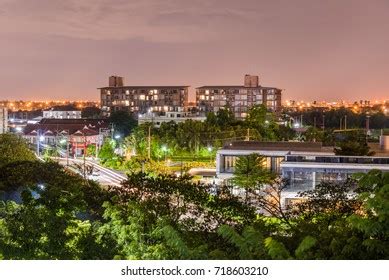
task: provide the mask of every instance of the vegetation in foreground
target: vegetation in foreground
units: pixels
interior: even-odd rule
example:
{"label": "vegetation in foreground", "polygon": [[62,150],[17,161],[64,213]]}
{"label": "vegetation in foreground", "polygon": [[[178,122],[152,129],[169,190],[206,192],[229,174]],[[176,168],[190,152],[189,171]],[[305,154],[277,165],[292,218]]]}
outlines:
{"label": "vegetation in foreground", "polygon": [[[228,186],[216,189],[212,186],[194,183],[186,176],[159,175],[134,172],[120,187],[104,190],[94,182],[84,180],[79,176],[69,173],[56,163],[35,161],[21,142],[21,153],[0,153],[0,188],[3,198],[0,204],[0,259],[7,259],[387,259],[389,255],[389,174],[376,170],[357,176],[352,180],[339,184],[324,182],[314,190],[301,194],[306,200],[286,210],[281,208],[277,200],[279,191],[283,189],[283,182],[255,168],[246,173],[240,172],[236,177],[246,189],[246,195],[242,198],[232,195]],[[16,139],[11,136],[0,136],[0,150],[6,151]],[[261,214],[264,209],[273,216]],[[271,180],[271,188],[263,186]],[[268,200],[263,194],[271,196],[273,200]],[[242,161],[242,170],[246,164]]]}

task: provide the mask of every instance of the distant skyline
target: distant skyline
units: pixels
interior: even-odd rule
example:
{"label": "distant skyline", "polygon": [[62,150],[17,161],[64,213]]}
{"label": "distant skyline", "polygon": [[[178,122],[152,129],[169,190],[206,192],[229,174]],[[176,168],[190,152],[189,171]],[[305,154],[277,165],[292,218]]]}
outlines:
{"label": "distant skyline", "polygon": [[110,75],[124,76],[126,85],[160,85],[187,84],[194,88],[202,85],[243,84],[243,74],[259,74],[261,85],[278,87],[284,90],[283,100],[376,100],[389,99],[389,1],[335,0],[324,1],[306,0],[289,1],[285,0],[262,1],[254,0],[141,0],[0,0],[0,87],[0,100],[8,99],[41,100],[49,99],[86,100],[99,100],[98,87],[106,86]]}

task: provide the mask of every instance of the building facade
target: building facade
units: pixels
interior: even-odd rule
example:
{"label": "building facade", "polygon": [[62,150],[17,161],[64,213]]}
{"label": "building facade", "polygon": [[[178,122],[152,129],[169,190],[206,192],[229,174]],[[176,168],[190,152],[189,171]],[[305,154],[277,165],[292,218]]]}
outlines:
{"label": "building facade", "polygon": [[274,87],[264,87],[259,85],[259,77],[257,76],[245,75],[244,81],[244,85],[228,86],[203,86],[196,89],[196,104],[199,110],[204,113],[211,112],[216,112],[222,108],[228,107],[233,111],[236,118],[242,118],[246,117],[248,109],[253,106],[263,104],[270,110],[274,112],[279,112],[281,109],[281,94],[282,90]]}
{"label": "building facade", "polygon": [[0,107],[0,134],[6,133],[8,130],[8,111],[6,107]]}
{"label": "building facade", "polygon": [[116,76],[111,76],[109,79],[109,86],[107,87],[99,88],[101,100],[101,108],[105,116],[109,116],[111,112],[122,110],[132,113],[138,118],[138,114],[143,114],[149,112],[163,112],[184,110],[188,104],[188,92],[189,86],[124,86],[124,78]]}
{"label": "building facade", "polygon": [[255,153],[264,156],[264,167],[286,179],[287,185],[281,195],[283,204],[287,204],[299,199],[297,194],[302,191],[313,190],[321,181],[341,182],[351,177],[354,173],[361,172],[365,173],[373,169],[378,169],[389,173],[389,150],[380,150],[377,156],[341,156],[335,155],[332,151],[332,147],[322,147],[321,143],[293,142],[276,142],[238,141],[227,145],[217,152],[216,161],[216,170],[217,178],[226,184],[233,177],[236,161],[239,157]]}
{"label": "building facade", "polygon": [[65,111],[52,109],[50,110],[44,110],[43,113],[43,118],[48,119],[81,119],[81,111],[77,110]]}
{"label": "building facade", "polygon": [[187,120],[200,121],[202,122],[206,120],[206,116],[198,116],[193,114],[189,112],[181,111],[183,112],[166,112],[159,114],[157,114],[153,112],[143,114],[139,114],[138,119],[138,124],[148,123],[152,123],[155,127],[160,127],[162,123],[166,123],[170,122],[179,123],[187,121]]}
{"label": "building facade", "polygon": [[[87,147],[91,145],[95,146],[97,151],[102,146],[104,137],[109,137],[111,134],[109,123],[103,119],[42,119],[40,122],[32,124],[27,124],[22,135],[32,147],[41,152],[47,147],[63,147],[63,151],[62,155],[68,154],[77,157],[87,154]],[[65,149],[69,148],[68,153]],[[96,155],[87,155],[91,157]]]}

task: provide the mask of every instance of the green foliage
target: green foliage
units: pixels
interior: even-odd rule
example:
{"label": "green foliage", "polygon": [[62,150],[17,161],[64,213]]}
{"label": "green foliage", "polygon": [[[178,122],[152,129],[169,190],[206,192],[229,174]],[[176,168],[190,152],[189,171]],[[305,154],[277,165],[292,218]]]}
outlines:
{"label": "green foliage", "polygon": [[86,107],[82,109],[81,113],[81,117],[84,118],[93,119],[100,118],[101,116],[101,109],[97,107]]}
{"label": "green foliage", "polygon": [[118,168],[122,164],[123,160],[122,158],[115,153],[116,142],[110,139],[106,139],[99,152],[99,159],[102,164],[109,167]]}
{"label": "green foliage", "polygon": [[12,134],[0,134],[0,167],[13,162],[22,161],[33,161],[36,159],[34,153],[29,150],[27,145],[25,141],[17,136]]}
{"label": "green foliage", "polygon": [[264,165],[264,157],[260,155],[254,153],[246,156],[240,156],[237,160],[235,165],[234,176],[231,181],[233,184],[242,188],[246,191],[246,201],[250,192],[254,192],[261,189],[264,185],[272,183],[275,179],[275,175],[270,172]]}
{"label": "green foliage", "polygon": [[277,140],[277,135],[278,127],[275,116],[271,113],[267,111],[267,108],[263,105],[257,105],[250,108],[247,114],[245,121],[245,125],[250,128],[256,129],[260,136],[260,140]]}
{"label": "green foliage", "polygon": [[[251,194],[249,201],[233,195],[229,186],[213,186],[196,183],[185,173],[178,177],[173,174],[164,174],[153,160],[149,161],[141,156],[134,158],[129,167],[133,171],[120,187],[111,187],[106,190],[97,184],[67,171],[55,162],[41,162],[29,157],[22,157],[20,152],[13,155],[6,151],[0,169],[0,189],[5,194],[4,201],[0,201],[0,259],[295,259],[389,259],[389,203],[389,173],[373,170],[366,174],[357,174],[354,179],[336,183],[323,181],[312,190],[300,193],[302,201],[285,209],[278,203],[283,184],[282,180],[276,179],[263,166],[263,157],[254,154],[238,159],[234,181],[243,187]],[[107,162],[116,156],[111,142],[106,142],[101,154]],[[7,195],[14,192],[21,194],[21,201],[11,201]],[[163,129],[175,131],[172,125]],[[140,169],[147,172],[135,172]]]}
{"label": "green foliage", "polygon": [[125,137],[129,135],[133,129],[137,126],[137,122],[131,114],[126,111],[116,111],[111,113],[109,118],[108,120],[113,126],[115,135],[117,134],[124,138]]}
{"label": "green foliage", "polygon": [[301,242],[300,244],[295,251],[295,254],[298,259],[310,259],[312,258],[312,254],[309,254],[310,252],[317,243],[317,239],[311,236],[306,236]]}
{"label": "green foliage", "polygon": [[378,170],[373,170],[365,174],[359,174],[355,176],[359,182],[361,189],[359,196],[360,201],[362,201],[364,211],[353,214],[349,219],[352,227],[355,228],[363,233],[363,241],[362,245],[370,252],[374,254],[377,258],[383,258],[388,257],[389,253],[389,174]]}
{"label": "green foliage", "polygon": [[94,145],[88,145],[87,148],[87,156],[92,156],[93,158],[96,154],[96,146]]}
{"label": "green foliage", "polygon": [[267,257],[267,255],[264,246],[264,238],[261,231],[256,229],[252,226],[246,226],[243,230],[241,235],[232,227],[227,225],[223,225],[218,228],[219,235],[223,238],[229,243],[236,247],[239,251],[238,256],[241,259],[263,259]]}
{"label": "green foliage", "polygon": [[343,140],[337,143],[337,147],[333,148],[336,155],[360,156],[370,156],[374,154],[374,152],[371,152],[366,140],[366,136],[363,134],[359,132],[352,132],[345,135]]}
{"label": "green foliage", "polygon": [[272,259],[277,260],[282,260],[289,259],[291,258],[290,254],[283,244],[280,242],[271,237],[269,237],[265,239],[265,248],[267,249],[268,253]]}

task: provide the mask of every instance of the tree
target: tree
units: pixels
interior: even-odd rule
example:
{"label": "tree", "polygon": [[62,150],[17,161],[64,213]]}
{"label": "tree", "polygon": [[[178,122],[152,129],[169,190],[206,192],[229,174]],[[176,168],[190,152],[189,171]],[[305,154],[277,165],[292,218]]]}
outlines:
{"label": "tree", "polygon": [[119,156],[115,153],[115,148],[116,144],[115,141],[114,141],[110,139],[106,139],[101,148],[99,152],[99,159],[101,163],[107,166],[112,167],[118,167],[122,164],[123,158]]}
{"label": "tree", "polygon": [[341,141],[337,143],[337,147],[334,148],[334,153],[337,155],[360,156],[369,156],[374,155],[374,152],[370,151],[370,148],[366,140],[366,136],[362,133],[357,131],[358,132],[352,132],[344,135],[342,140]]}
{"label": "tree", "polygon": [[242,188],[245,190],[246,198],[247,202],[249,195],[250,192],[254,192],[261,189],[264,185],[272,183],[275,177],[269,170],[264,167],[264,157],[260,155],[254,153],[246,156],[241,156],[237,159],[234,172],[234,176],[232,180],[233,184]]}
{"label": "tree", "polygon": [[97,107],[86,107],[82,109],[81,114],[82,118],[86,118],[93,119],[101,117],[101,109]]}
{"label": "tree", "polygon": [[112,258],[111,251],[99,242],[96,236],[96,225],[92,221],[102,216],[102,202],[109,199],[108,194],[95,183],[84,180],[79,176],[69,173],[56,163],[50,162],[46,163],[38,161],[30,162],[29,161],[12,163],[2,168],[1,177],[2,187],[8,189],[22,188],[21,192],[22,200],[18,205],[13,201],[0,202],[0,255],[7,259],[75,259]]}
{"label": "tree", "polygon": [[87,155],[90,156],[95,156],[96,154],[96,145],[88,145],[87,148]]}
{"label": "tree", "polygon": [[369,258],[386,259],[389,257],[389,173],[378,170],[373,170],[365,174],[361,173],[354,176],[359,181],[359,189],[360,193],[358,198],[362,203],[363,211],[355,212],[349,219],[351,226],[359,231],[363,233],[363,240],[362,245],[366,251],[370,253]]}
{"label": "tree", "polygon": [[113,125],[114,133],[119,135],[123,138],[129,135],[132,131],[137,125],[137,122],[131,114],[126,111],[116,111],[111,113],[109,118],[108,121]]}
{"label": "tree", "polygon": [[256,105],[252,107],[248,111],[244,122],[247,127],[250,128],[256,129],[260,135],[261,139],[268,140],[277,140],[276,134],[278,130],[278,126],[275,120],[275,115],[267,111],[267,108],[263,105]]}
{"label": "tree", "polygon": [[32,161],[36,160],[34,153],[29,149],[25,141],[17,136],[12,134],[0,134],[0,167],[13,162],[22,161]]}

